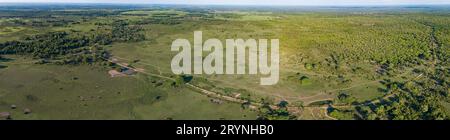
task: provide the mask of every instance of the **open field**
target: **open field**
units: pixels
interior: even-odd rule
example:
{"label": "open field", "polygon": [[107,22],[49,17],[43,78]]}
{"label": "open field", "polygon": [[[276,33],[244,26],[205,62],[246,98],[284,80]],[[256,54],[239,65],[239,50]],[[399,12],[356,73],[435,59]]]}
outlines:
{"label": "open field", "polygon": [[[108,75],[105,69],[97,66],[62,66],[29,64],[30,59],[23,59],[19,58],[6,64],[10,67],[0,70],[0,83],[2,87],[0,91],[0,111],[12,111],[12,119],[256,119],[255,112],[248,110],[242,110],[239,104],[226,103],[218,104],[211,102],[209,98],[195,93],[189,90],[181,88],[168,88],[166,84],[158,87],[150,81],[159,79],[138,75],[128,77],[112,78]],[[26,108],[31,109],[33,113],[29,115],[24,115],[22,111]],[[16,105],[18,109],[10,109],[10,105]]]}
{"label": "open field", "polygon": [[[131,8],[123,8],[112,9],[64,9],[48,12],[42,11],[34,13],[4,12],[0,14],[0,38],[2,57],[11,59],[0,62],[0,90],[0,112],[13,112],[13,119],[256,119],[258,114],[272,114],[263,112],[264,108],[257,105],[270,104],[273,110],[288,108],[291,114],[290,118],[305,119],[445,119],[448,114],[450,34],[450,15],[448,11],[437,8],[434,10],[369,8],[352,10],[334,9],[340,12],[319,9],[308,11],[296,10],[280,12],[278,8],[262,10],[224,9],[211,10],[207,8],[163,8],[159,7]],[[208,97],[177,82],[180,77],[172,73],[170,64],[172,59],[178,52],[170,52],[170,46],[175,39],[184,38],[193,41],[194,31],[203,31],[203,39],[216,38],[220,40],[241,38],[270,39],[280,39],[280,81],[274,86],[260,86],[259,79],[265,75],[193,75],[192,79],[185,82],[216,94],[249,102],[255,106],[253,110],[246,108],[245,104]],[[414,96],[403,100],[428,98],[411,102],[428,105],[422,115],[409,115],[420,117],[412,118],[389,114],[397,109],[401,112],[416,107],[409,104],[390,108],[386,106],[394,106],[405,96]],[[136,74],[112,78],[107,73],[111,70],[120,70],[126,67],[132,68]],[[13,45],[7,41],[20,41],[27,37],[40,34],[51,34],[42,38],[38,36]],[[25,108],[31,108],[33,113],[26,115],[20,112]],[[12,104],[17,105],[19,109],[13,110],[9,109]],[[51,46],[57,49],[47,49],[41,46]],[[283,102],[287,102],[288,106],[279,106]],[[48,44],[39,45],[40,41]],[[19,46],[31,42],[30,45]],[[57,48],[65,45],[70,47]],[[33,39],[38,40],[34,45]],[[35,48],[29,51],[30,46]]]}

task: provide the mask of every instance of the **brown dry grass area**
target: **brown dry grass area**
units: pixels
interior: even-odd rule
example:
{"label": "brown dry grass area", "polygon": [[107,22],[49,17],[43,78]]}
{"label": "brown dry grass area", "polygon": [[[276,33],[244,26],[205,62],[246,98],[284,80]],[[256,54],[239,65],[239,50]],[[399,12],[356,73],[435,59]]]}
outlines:
{"label": "brown dry grass area", "polygon": [[109,73],[108,74],[112,77],[114,78],[115,77],[122,77],[127,76],[125,74],[121,73],[116,70],[111,70],[107,72]]}

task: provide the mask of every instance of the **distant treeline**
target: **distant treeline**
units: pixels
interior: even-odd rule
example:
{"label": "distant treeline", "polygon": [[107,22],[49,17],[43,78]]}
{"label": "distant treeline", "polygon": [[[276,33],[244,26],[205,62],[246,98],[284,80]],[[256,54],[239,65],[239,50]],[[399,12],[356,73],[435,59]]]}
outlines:
{"label": "distant treeline", "polygon": [[0,18],[47,18],[65,16],[75,16],[90,17],[107,16],[112,15],[116,15],[122,12],[122,11],[99,10],[90,10],[70,11],[56,11],[36,10],[29,11],[11,10],[1,10],[0,13]]}
{"label": "distant treeline", "polygon": [[114,42],[137,41],[145,40],[145,36],[139,31],[143,30],[137,26],[129,25],[126,21],[118,20],[113,23],[110,30],[83,32],[71,32],[63,31],[51,32],[30,36],[23,39],[22,40],[10,41],[0,44],[0,54],[9,54],[30,55],[35,58],[42,60],[42,63],[55,62],[62,64],[67,64],[90,63],[102,61],[102,58],[108,57],[108,52],[101,47],[101,45],[107,45]]}

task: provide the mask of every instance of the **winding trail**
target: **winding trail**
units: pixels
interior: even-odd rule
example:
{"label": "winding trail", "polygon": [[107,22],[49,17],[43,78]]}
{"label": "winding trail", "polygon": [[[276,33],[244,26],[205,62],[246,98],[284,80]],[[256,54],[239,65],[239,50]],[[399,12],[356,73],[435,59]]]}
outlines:
{"label": "winding trail", "polygon": [[[223,100],[230,102],[238,103],[242,104],[245,103],[249,103],[246,101],[235,97],[227,96],[223,95],[197,86],[186,82],[186,86],[190,88],[199,92],[200,93],[209,97],[217,98]],[[117,58],[119,57],[115,57],[107,58],[102,58],[107,61],[128,69],[131,69],[139,73],[147,75],[164,79],[172,81],[176,81],[176,79],[162,75],[163,74],[155,74],[146,72],[142,70],[139,70],[135,68],[131,67],[128,66],[128,64],[119,62]],[[338,120],[328,115],[327,111],[328,107],[305,107],[303,108],[319,109],[324,110],[325,117],[330,119],[333,120]],[[288,106],[288,111],[293,113],[296,114],[302,113],[302,109],[296,106]],[[253,102],[250,102],[249,106],[251,109],[255,109],[261,106],[262,106],[262,104]],[[303,99],[312,98],[316,96],[321,96],[319,95],[313,95],[315,96],[306,97]],[[278,106],[276,105],[270,105],[271,108],[278,108]],[[130,59],[119,58],[120,59],[124,60],[128,60]],[[142,62],[138,62],[141,63],[142,65]]]}
{"label": "winding trail", "polygon": [[[328,115],[327,109],[331,107],[336,108],[346,108],[365,105],[374,104],[381,102],[381,101],[389,98],[395,96],[395,94],[389,94],[380,99],[372,100],[372,101],[357,105],[349,105],[339,106],[331,105],[333,106],[328,105],[324,106],[305,106],[301,108],[296,106],[288,106],[288,111],[297,114],[303,112],[304,108],[315,109],[319,109],[324,110],[324,116],[329,119],[334,120],[339,120]],[[216,98],[226,101],[231,102],[243,104],[248,102],[239,98],[228,96],[223,95],[200,87],[186,82],[186,86],[192,89],[197,91],[202,94],[209,97]],[[176,81],[176,79],[160,74],[149,73],[135,68],[130,67],[125,63],[121,63],[117,61],[111,60],[119,57],[111,57],[110,59],[102,58],[110,62],[126,68],[131,69],[139,73],[168,80],[172,81]],[[359,84],[344,88],[335,89],[330,91],[346,90],[376,82],[380,82],[382,80],[376,80]],[[253,102],[249,102],[249,107],[253,109],[262,106],[262,104]],[[325,95],[326,94],[319,94],[312,96],[299,98],[302,99],[307,99]],[[313,102],[321,101],[326,100],[333,100],[333,97],[324,99],[309,101],[308,105]],[[278,105],[270,105],[271,108],[278,108]],[[415,79],[419,78],[424,74],[420,74],[420,75],[414,78]],[[152,65],[148,64],[147,65],[157,68],[159,67]],[[362,118],[362,114],[356,114],[361,118]],[[124,60],[128,60],[130,59],[118,58]],[[139,62],[141,65],[145,63]]]}
{"label": "winding trail", "polygon": [[149,73],[144,71],[145,70],[139,70],[135,68],[129,67],[127,64],[118,62],[110,59],[104,58],[102,59],[106,59],[105,60],[120,66],[125,68],[133,70],[139,73],[145,74],[150,76],[157,77],[168,80],[175,81],[177,81],[173,78],[169,77],[158,74]]}
{"label": "winding trail", "polygon": [[[238,103],[246,103],[247,101],[240,99],[228,96],[227,96],[202,88],[189,83],[186,83],[186,86],[197,91],[198,91],[204,95],[211,97],[219,98],[226,101]],[[176,79],[169,77],[157,74],[150,73],[140,70],[138,70],[135,68],[130,67],[123,63],[118,62],[110,59],[102,58],[110,62],[118,65],[122,67],[136,71],[136,72],[151,76],[160,78],[172,81],[176,81]],[[263,106],[260,104],[251,102],[250,106],[252,107],[250,108],[255,108],[258,106]],[[113,59],[115,58],[117,57],[113,57]]]}

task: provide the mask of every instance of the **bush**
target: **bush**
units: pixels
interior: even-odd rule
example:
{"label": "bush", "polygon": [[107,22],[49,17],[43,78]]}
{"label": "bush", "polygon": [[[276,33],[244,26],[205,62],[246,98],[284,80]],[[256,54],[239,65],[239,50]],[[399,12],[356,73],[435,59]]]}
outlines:
{"label": "bush", "polygon": [[304,86],[309,85],[313,84],[312,83],[312,82],[310,78],[306,76],[304,76],[300,77],[299,81],[300,79],[300,84]]}

